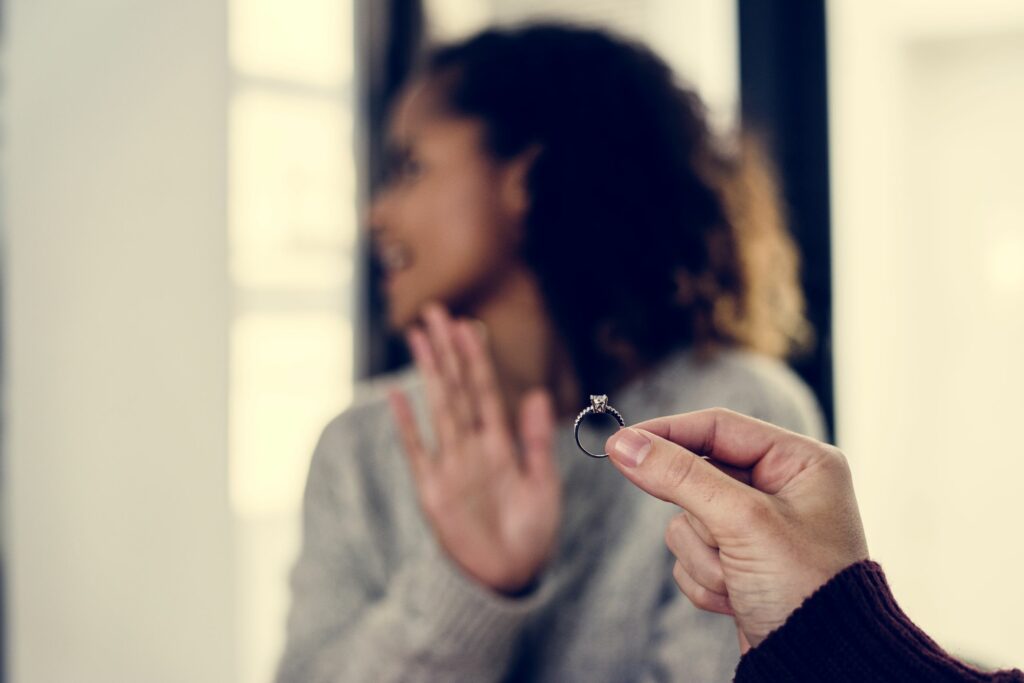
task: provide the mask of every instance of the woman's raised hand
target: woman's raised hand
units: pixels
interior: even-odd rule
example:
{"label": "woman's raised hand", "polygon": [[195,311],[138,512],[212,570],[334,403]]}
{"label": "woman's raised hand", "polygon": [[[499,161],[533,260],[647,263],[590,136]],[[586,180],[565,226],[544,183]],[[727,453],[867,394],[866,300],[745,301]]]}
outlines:
{"label": "woman's raised hand", "polygon": [[495,371],[480,331],[468,320],[455,321],[438,305],[429,305],[425,311],[426,332],[414,328],[408,335],[409,344],[425,385],[437,446],[432,450],[424,444],[406,396],[396,390],[389,397],[425,516],[445,551],[466,574],[494,591],[509,594],[525,590],[538,576],[553,552],[561,513],[561,483],[552,455],[554,412],[548,392],[539,389],[526,394],[519,407],[517,435],[511,430]]}

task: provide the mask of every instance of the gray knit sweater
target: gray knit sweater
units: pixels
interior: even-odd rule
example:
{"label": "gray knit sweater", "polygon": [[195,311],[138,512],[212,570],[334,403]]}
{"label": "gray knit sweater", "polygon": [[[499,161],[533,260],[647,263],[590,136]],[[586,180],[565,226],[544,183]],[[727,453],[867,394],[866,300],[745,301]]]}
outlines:
{"label": "gray knit sweater", "polygon": [[[364,399],[327,425],[313,456],[304,501],[304,542],[291,578],[293,595],[285,653],[278,672],[278,683],[426,681],[616,681],[730,681],[739,656],[732,620],[695,610],[675,586],[671,573],[674,560],[662,542],[666,523],[679,510],[639,492],[605,460],[593,460],[576,450],[570,422],[560,424],[555,447],[564,487],[563,522],[556,554],[531,594],[518,598],[500,597],[464,576],[441,550],[422,516],[380,382],[364,390]],[[745,352],[728,352],[709,362],[698,362],[688,353],[675,354],[656,372],[609,397],[628,422],[720,405],[820,438],[823,434],[821,416],[807,388],[783,364]],[[411,370],[386,379],[404,387],[412,397],[424,434],[430,434],[419,378]]]}

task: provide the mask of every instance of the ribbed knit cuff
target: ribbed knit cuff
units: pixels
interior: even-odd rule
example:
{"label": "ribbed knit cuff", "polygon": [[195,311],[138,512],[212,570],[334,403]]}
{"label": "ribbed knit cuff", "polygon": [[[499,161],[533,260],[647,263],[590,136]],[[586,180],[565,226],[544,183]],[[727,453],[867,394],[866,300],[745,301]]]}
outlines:
{"label": "ribbed knit cuff", "polygon": [[[761,681],[833,681],[837,682],[886,681],[991,681],[1000,679],[978,671],[952,658],[908,619],[895,602],[880,566],[874,562],[863,561],[846,568],[820,588],[792,613],[786,622],[742,658],[737,669],[735,681],[742,683]],[[1005,678],[1001,680],[1021,680],[1017,678]]]}
{"label": "ribbed knit cuff", "polygon": [[408,633],[419,642],[408,643],[417,652],[423,647],[431,660],[451,665],[454,669],[463,672],[479,666],[491,672],[508,658],[526,619],[549,599],[550,587],[545,581],[527,595],[511,598],[502,596],[464,576],[441,551],[435,550],[424,560],[408,567],[397,585],[412,623]]}

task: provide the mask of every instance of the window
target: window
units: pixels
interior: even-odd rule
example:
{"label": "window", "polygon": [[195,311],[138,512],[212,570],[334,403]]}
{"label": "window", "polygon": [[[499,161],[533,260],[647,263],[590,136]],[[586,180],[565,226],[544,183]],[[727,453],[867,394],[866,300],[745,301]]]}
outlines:
{"label": "window", "polygon": [[353,6],[349,0],[308,0],[297,4],[279,0],[231,0],[229,11],[229,42],[232,90],[229,103],[228,208],[230,277],[233,302],[230,355],[230,494],[237,525],[238,613],[241,681],[269,681],[281,651],[288,600],[286,577],[297,552],[299,537],[298,512],[310,456],[322,427],[351,401],[353,375],[354,262],[357,244],[353,82]]}

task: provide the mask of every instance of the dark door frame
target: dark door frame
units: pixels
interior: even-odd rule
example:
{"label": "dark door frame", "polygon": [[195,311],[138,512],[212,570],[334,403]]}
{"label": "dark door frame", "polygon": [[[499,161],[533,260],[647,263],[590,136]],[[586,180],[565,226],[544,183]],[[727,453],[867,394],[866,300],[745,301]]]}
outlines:
{"label": "dark door frame", "polygon": [[817,336],[808,354],[793,360],[792,365],[813,390],[823,410],[830,433],[834,433],[833,363],[832,354],[832,300],[827,58],[826,13],[825,0],[738,0],[741,121],[764,137],[780,175],[789,223],[802,255],[802,279],[807,305],[807,314]]}

